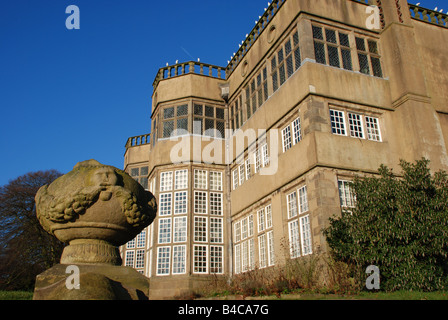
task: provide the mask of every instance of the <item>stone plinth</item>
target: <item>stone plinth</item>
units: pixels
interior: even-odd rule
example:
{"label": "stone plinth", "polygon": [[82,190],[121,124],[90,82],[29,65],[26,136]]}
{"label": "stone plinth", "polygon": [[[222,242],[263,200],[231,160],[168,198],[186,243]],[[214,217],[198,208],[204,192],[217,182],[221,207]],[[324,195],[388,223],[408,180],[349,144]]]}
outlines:
{"label": "stone plinth", "polygon": [[129,267],[106,265],[76,265],[79,269],[79,286],[73,286],[75,280],[73,272],[68,269],[69,265],[58,264],[37,276],[33,299],[36,300],[148,300],[150,280],[136,271],[136,270]]}

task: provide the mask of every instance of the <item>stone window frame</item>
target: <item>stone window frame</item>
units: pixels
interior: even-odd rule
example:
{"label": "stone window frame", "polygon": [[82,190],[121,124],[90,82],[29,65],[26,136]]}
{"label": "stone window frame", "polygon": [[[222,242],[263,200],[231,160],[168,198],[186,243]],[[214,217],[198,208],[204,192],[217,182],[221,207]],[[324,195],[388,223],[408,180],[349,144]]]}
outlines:
{"label": "stone window frame", "polygon": [[208,252],[209,246],[204,244],[194,244],[193,247],[193,273],[196,274],[207,274],[208,272],[208,261],[209,256]]}
{"label": "stone window frame", "polygon": [[140,183],[141,186],[146,190],[148,190],[148,173],[149,167],[147,166],[144,166],[140,167],[134,167],[129,170],[128,168],[128,171],[130,176],[135,180]]}
{"label": "stone window frame", "polygon": [[[210,251],[209,255],[210,257],[210,273],[213,274],[224,274],[224,246],[216,245],[212,245],[209,247]],[[216,251],[218,248],[220,252],[217,254],[218,252]]]}
{"label": "stone window frame", "polygon": [[[330,105],[329,109],[331,129],[331,133],[335,135],[344,136],[376,142],[383,142],[382,131],[381,133],[380,117],[375,115],[367,111],[359,110],[354,111],[353,109]],[[356,125],[353,121],[354,118],[357,122]],[[352,117],[356,116],[356,118]]]}
{"label": "stone window frame", "polygon": [[341,69],[352,71],[354,71],[351,35],[351,31],[346,30],[331,26],[314,23],[312,25],[312,34],[314,46],[315,58],[316,62]]}
{"label": "stone window frame", "polygon": [[[356,34],[355,37],[356,49],[358,57],[360,68],[360,72],[364,74],[373,76],[375,77],[384,78],[384,75],[381,60],[380,50],[378,40],[371,37],[367,37],[363,35]],[[362,60],[366,59],[363,65]]]}
{"label": "stone window frame", "polygon": [[172,208],[174,216],[175,215],[183,215],[188,213],[188,191],[186,190],[181,190],[183,191],[178,191],[174,192],[174,195]]}
{"label": "stone window frame", "polygon": [[129,250],[131,251],[126,251],[125,257],[124,266],[128,267],[132,267],[133,269],[135,262],[135,250]]}
{"label": "stone window frame", "polygon": [[[162,138],[170,138],[172,135],[172,133],[179,129],[183,129],[187,132],[190,132],[188,122],[188,118],[190,106],[189,107],[188,101],[184,103],[180,103],[173,105],[165,106],[161,109],[162,115]],[[180,126],[180,120],[186,121],[186,126]],[[177,136],[182,134],[178,133],[174,135]],[[170,125],[170,127],[167,126]]]}
{"label": "stone window frame", "polygon": [[145,265],[145,250],[143,249],[138,249],[140,250],[136,250],[135,259],[135,269],[144,269]]}
{"label": "stone window frame", "polygon": [[159,276],[166,276],[170,275],[171,257],[171,246],[159,246],[157,249],[157,256],[156,275]]}
{"label": "stone window frame", "polygon": [[186,216],[177,216],[179,217],[174,217],[174,220],[172,228],[173,228],[172,235],[173,233],[173,243],[183,243],[187,242],[188,238],[188,217]]}
{"label": "stone window frame", "polygon": [[194,214],[208,215],[208,192],[206,191],[194,190]]}
{"label": "stone window frame", "polygon": [[169,193],[160,193],[159,196],[159,216],[169,216],[172,214],[173,208],[173,196],[172,192],[167,192]]}
{"label": "stone window frame", "polygon": [[209,226],[209,242],[213,244],[224,244],[223,224],[224,222],[223,218],[217,217],[210,217]]}
{"label": "stone window frame", "polygon": [[[275,263],[275,253],[273,241],[273,220],[272,204],[268,203],[261,206],[256,212],[257,220],[257,224],[259,252],[259,267],[262,268],[269,266],[273,266]],[[261,245],[260,241],[262,236],[265,236],[266,245],[264,255],[261,251]],[[262,259],[263,255],[266,259],[266,264],[262,263]]]}
{"label": "stone window frame", "polygon": [[223,207],[224,203],[223,202],[223,193],[219,192],[210,192],[209,196],[210,210],[210,215],[213,216],[223,216]]}
{"label": "stone window frame", "polygon": [[274,94],[301,66],[300,36],[297,28],[293,28],[288,35],[276,49],[269,59],[271,70],[270,76],[272,84],[272,90]]}
{"label": "stone window frame", "polygon": [[340,205],[342,209],[347,209],[354,208],[356,205],[356,198],[350,185],[351,185],[352,181],[342,178],[338,178],[338,188],[340,203]]}
{"label": "stone window frame", "polygon": [[204,216],[194,216],[194,220],[193,222],[194,228],[193,241],[196,243],[208,243],[209,235],[208,237],[209,226],[208,217]]}
{"label": "stone window frame", "polygon": [[[194,135],[207,136],[213,138],[225,139],[225,111],[224,107],[211,103],[199,101],[194,100],[193,103],[193,127],[192,131]],[[206,131],[209,129],[213,129],[213,131]],[[219,135],[215,132],[218,131]],[[212,114],[209,112],[212,111]]]}
{"label": "stone window frame", "polygon": [[188,189],[188,169],[183,169],[179,170],[176,170],[174,174],[174,188],[175,190],[179,190]]}
{"label": "stone window frame", "polygon": [[208,170],[194,169],[194,189],[207,190],[208,188]]}
{"label": "stone window frame", "polygon": [[158,221],[158,244],[164,244],[164,245],[172,243],[172,226],[173,228],[172,222],[172,218],[170,217],[166,217],[168,218],[160,218]]}
{"label": "stone window frame", "polygon": [[[311,224],[310,215],[306,215],[299,218],[300,224],[301,243],[302,255],[303,256],[309,255],[313,253],[312,244],[312,239]],[[307,220],[307,222],[303,221]]]}
{"label": "stone window frame", "polygon": [[165,172],[161,172],[160,175],[160,185],[159,192],[161,192],[172,191],[173,185],[173,171],[167,171]]}
{"label": "stone window frame", "polygon": [[254,232],[255,228],[254,223],[254,214],[250,213],[237,221],[233,223],[234,250],[235,274],[243,273],[251,270],[255,269],[255,245],[254,247],[255,239]]}
{"label": "stone window frame", "polygon": [[[186,270],[187,250],[187,246],[185,245],[177,245],[172,247],[172,273],[173,275],[177,275],[186,274]],[[182,249],[181,252],[184,255],[177,255],[176,257],[176,251],[180,249]],[[180,261],[176,261],[179,260],[180,258]]]}
{"label": "stone window frame", "polygon": [[[303,246],[304,236],[302,233],[302,228],[300,222],[302,218],[309,215],[309,204],[308,197],[307,184],[301,183],[294,187],[292,191],[285,192],[286,203],[287,207],[287,214],[288,236],[290,248],[290,256],[292,259],[304,256],[303,251]],[[291,202],[294,201],[295,214],[291,214]],[[293,194],[295,195],[292,200],[291,199]],[[312,244],[311,246],[311,253],[312,251]]]}
{"label": "stone window frame", "polygon": [[210,183],[209,183],[211,192],[212,191],[217,191],[222,192],[223,190],[223,176],[222,172],[218,171],[209,171],[209,177]]}

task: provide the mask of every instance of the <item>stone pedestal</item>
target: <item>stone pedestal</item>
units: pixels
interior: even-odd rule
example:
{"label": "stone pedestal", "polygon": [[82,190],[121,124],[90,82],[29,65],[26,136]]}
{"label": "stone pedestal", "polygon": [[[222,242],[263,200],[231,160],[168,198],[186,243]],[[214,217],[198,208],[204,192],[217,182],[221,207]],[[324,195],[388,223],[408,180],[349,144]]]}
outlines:
{"label": "stone pedestal", "polygon": [[[79,276],[71,270],[69,265],[58,264],[37,276],[33,299],[36,300],[148,300],[149,292],[150,280],[132,268],[119,266],[105,265],[76,265],[79,270]],[[78,286],[74,285],[78,282]]]}

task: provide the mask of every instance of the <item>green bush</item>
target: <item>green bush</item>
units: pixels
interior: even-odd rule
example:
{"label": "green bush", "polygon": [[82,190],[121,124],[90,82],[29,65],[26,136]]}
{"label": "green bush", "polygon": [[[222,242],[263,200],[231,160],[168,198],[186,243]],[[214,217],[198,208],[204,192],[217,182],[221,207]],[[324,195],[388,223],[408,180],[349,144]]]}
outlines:
{"label": "green bush", "polygon": [[440,171],[431,176],[428,160],[424,159],[412,164],[401,160],[402,175],[398,177],[386,166],[379,167],[379,176],[355,179],[351,186],[356,198],[356,207],[349,211],[342,212],[342,216],[330,218],[330,225],[324,232],[335,260],[357,266],[357,277],[360,282],[365,281],[366,277],[365,271],[368,265],[376,265],[380,270],[380,288],[387,291],[404,290],[415,290],[428,291],[443,290],[447,286],[448,263],[448,184],[447,173]]}

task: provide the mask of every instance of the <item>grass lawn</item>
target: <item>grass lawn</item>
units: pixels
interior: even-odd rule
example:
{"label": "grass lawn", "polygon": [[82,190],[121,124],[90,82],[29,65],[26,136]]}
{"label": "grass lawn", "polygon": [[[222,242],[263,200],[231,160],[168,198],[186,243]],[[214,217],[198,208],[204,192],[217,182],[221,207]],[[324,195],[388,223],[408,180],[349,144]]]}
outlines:
{"label": "grass lawn", "polygon": [[448,300],[448,292],[426,292],[404,291],[398,291],[389,293],[383,292],[363,292],[356,294],[348,295],[313,293],[299,293],[283,294],[279,297],[275,296],[266,296],[246,297],[233,295],[208,298],[204,297],[199,300],[213,299],[222,300],[239,300],[243,299],[248,300]]}
{"label": "grass lawn", "polygon": [[19,291],[0,291],[0,300],[32,300],[33,294],[33,292]]}

